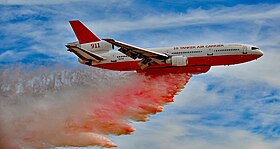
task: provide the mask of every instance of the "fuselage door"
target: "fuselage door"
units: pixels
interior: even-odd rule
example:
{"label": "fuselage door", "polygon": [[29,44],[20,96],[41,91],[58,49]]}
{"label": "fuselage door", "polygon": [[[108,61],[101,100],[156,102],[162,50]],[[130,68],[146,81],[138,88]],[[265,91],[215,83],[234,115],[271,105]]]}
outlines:
{"label": "fuselage door", "polygon": [[207,53],[207,56],[213,56],[213,49],[209,49]]}
{"label": "fuselage door", "polygon": [[113,54],[111,58],[111,62],[117,62],[117,58],[115,54]]}
{"label": "fuselage door", "polygon": [[247,54],[247,47],[245,46],[243,46],[243,54]]}

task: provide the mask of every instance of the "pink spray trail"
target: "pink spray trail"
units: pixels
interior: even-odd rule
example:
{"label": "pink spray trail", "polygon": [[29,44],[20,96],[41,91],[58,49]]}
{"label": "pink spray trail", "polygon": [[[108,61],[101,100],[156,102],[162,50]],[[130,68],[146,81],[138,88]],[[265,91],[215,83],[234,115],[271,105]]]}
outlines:
{"label": "pink spray trail", "polygon": [[69,69],[61,68],[53,70],[42,68],[36,70],[28,71],[19,69],[7,69],[1,72],[0,85],[1,90],[0,117],[0,148],[22,149],[25,148],[40,148],[45,149],[61,146],[69,146],[82,147],[89,146],[114,147],[118,146],[106,137],[108,135],[127,135],[132,133],[136,130],[131,126],[131,121],[139,121],[144,122],[149,120],[149,115],[158,113],[163,111],[163,106],[174,101],[174,96],[182,90],[191,77],[190,74],[144,74],[138,74],[134,72],[121,73],[101,70],[97,69]]}

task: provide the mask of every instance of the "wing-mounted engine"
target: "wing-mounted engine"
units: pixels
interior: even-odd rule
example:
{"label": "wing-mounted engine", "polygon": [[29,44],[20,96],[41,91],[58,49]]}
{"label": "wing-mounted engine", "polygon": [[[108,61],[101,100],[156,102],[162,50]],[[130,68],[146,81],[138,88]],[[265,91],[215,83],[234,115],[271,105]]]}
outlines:
{"label": "wing-mounted engine", "polygon": [[187,57],[183,56],[172,56],[172,57],[166,60],[167,65],[168,64],[172,64],[172,66],[186,66],[188,62]]}
{"label": "wing-mounted engine", "polygon": [[114,45],[112,45],[112,44],[102,40],[101,41],[86,43],[80,45],[82,49],[85,49],[91,52],[100,53],[98,54],[103,53],[104,53],[114,49]]}

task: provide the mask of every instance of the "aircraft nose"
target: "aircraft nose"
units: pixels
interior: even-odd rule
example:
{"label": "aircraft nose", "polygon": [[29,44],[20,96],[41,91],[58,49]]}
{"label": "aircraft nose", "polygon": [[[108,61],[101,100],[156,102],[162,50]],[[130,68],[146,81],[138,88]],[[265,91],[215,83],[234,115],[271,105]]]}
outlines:
{"label": "aircraft nose", "polygon": [[264,53],[260,50],[258,50],[257,53],[257,55],[260,55],[260,57],[264,55]]}
{"label": "aircraft nose", "polygon": [[263,56],[264,53],[260,50],[256,50],[255,52],[254,50],[254,54],[255,54],[257,58],[255,59],[257,59]]}

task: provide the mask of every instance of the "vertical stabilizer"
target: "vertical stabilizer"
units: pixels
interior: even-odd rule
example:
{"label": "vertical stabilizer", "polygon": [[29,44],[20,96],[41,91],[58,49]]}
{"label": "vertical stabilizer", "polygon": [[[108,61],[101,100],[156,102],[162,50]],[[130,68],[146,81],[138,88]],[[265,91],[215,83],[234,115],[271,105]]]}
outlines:
{"label": "vertical stabilizer", "polygon": [[82,44],[87,43],[100,41],[100,38],[97,36],[92,32],[83,24],[78,20],[71,20],[73,21],[69,21],[71,26],[74,31],[77,38],[80,44]]}

